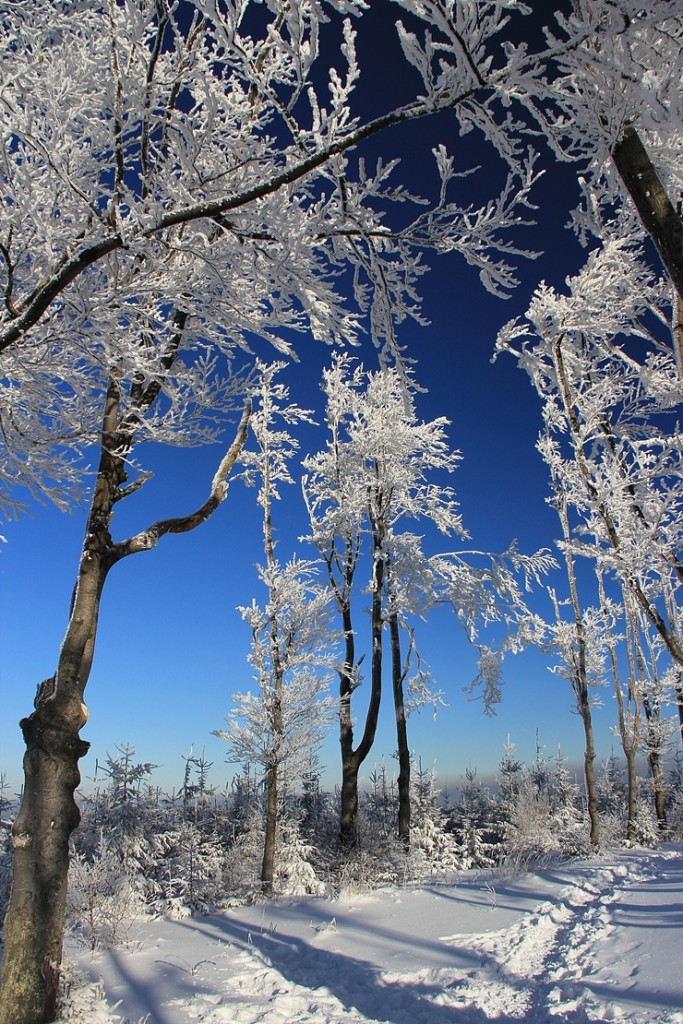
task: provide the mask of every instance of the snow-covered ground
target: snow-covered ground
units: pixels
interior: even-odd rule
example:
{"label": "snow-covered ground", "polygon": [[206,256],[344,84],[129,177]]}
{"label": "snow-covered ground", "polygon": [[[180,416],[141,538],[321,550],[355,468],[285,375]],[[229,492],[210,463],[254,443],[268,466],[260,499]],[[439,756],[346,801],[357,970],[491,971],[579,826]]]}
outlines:
{"label": "snow-covered ground", "polygon": [[179,920],[147,920],[136,926],[131,948],[77,955],[80,967],[91,979],[102,979],[109,1003],[125,1021],[153,1024],[370,1024],[480,1024],[485,1021],[572,1024],[599,1021],[683,1023],[683,845],[670,845],[658,850],[623,851],[588,862],[571,863],[512,878],[493,873],[462,873],[450,884],[345,895],[339,899],[309,898],[278,900],[235,909],[213,916]]}

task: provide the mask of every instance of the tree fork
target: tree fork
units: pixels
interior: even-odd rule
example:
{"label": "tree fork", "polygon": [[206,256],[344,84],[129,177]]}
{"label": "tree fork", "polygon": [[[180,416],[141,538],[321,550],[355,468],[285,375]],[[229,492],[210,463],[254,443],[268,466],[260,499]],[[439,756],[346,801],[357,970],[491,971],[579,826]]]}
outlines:
{"label": "tree fork", "polygon": [[162,534],[190,530],[206,520],[227,495],[227,477],[245,441],[252,405],[247,402],[234,440],[219,466],[206,502],[187,516],[158,523],[123,545],[113,545],[108,526],[125,477],[122,457],[132,448],[133,436],[115,431],[118,420],[117,383],[110,381],[103,420],[101,458],[65,637],[59,656],[57,673],[38,687],[34,713],[20,722],[26,743],[24,796],[13,829],[13,882],[5,925],[5,943],[0,1001],[0,1024],[48,1024],[55,1019],[64,929],[69,858],[69,838],[81,818],[73,795],[80,782],[78,763],[90,746],[78,736],[88,717],[83,699],[91,668],[103,589],[110,568],[126,555],[153,547]]}

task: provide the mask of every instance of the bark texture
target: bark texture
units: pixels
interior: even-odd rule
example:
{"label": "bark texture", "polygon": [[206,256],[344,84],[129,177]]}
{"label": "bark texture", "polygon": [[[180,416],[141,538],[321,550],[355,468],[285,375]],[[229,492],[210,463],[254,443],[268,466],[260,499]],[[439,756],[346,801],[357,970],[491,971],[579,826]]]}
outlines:
{"label": "bark texture", "polygon": [[637,210],[644,227],[651,237],[670,277],[679,299],[683,300],[683,225],[680,214],[674,207],[661,181],[648,152],[635,128],[629,125],[613,149],[612,156],[618,172]]}
{"label": "bark texture", "polygon": [[263,894],[268,897],[272,897],[274,890],[274,877],[276,846],[277,818],[278,804],[278,764],[271,764],[266,774],[266,807],[265,826],[264,849],[262,861],[261,880],[261,889]]}
{"label": "bark texture", "polygon": [[13,881],[11,899],[5,927],[5,973],[0,1004],[0,1020],[5,1024],[42,1024],[55,1018],[65,912],[70,834],[79,822],[79,812],[74,799],[74,792],[80,781],[77,761],[87,752],[88,744],[78,738],[78,730],[63,722],[52,722],[43,707],[21,723],[27,748],[24,760],[25,786],[21,809],[13,829]]}

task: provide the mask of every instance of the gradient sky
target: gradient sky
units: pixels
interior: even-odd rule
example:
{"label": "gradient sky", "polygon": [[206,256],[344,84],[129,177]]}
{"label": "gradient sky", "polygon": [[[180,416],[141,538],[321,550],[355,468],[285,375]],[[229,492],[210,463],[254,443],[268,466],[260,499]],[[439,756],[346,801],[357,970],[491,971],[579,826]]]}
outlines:
{"label": "gradient sky", "polygon": [[[92,716],[82,735],[93,745],[81,768],[86,788],[99,762],[120,743],[133,744],[139,760],[159,764],[154,781],[168,789],[182,783],[183,760],[192,746],[213,762],[212,781],[221,787],[236,769],[225,763],[226,745],[210,733],[223,726],[233,690],[249,688],[249,629],[235,609],[257,593],[255,564],[261,559],[261,526],[254,493],[235,481],[225,503],[207,524],[189,534],[164,538],[157,549],[125,560],[114,568],[106,584],[95,660],[86,698]],[[558,284],[581,264],[581,250],[564,226],[573,192],[572,169],[550,166],[538,189],[538,227],[523,234],[530,248],[543,248],[544,256],[521,267],[521,285],[507,302],[490,297],[461,258],[450,256],[436,261],[423,286],[428,328],[407,327],[400,338],[416,362],[416,380],[428,390],[416,402],[422,419],[444,415],[451,420],[450,441],[464,456],[453,480],[472,547],[501,552],[516,537],[523,552],[554,544],[555,514],[544,504],[548,489],[546,471],[533,446],[540,427],[539,405],[526,376],[509,357],[490,363],[497,330],[507,319],[524,312],[534,287],[542,278]],[[572,714],[569,684],[549,674],[546,659],[534,652],[507,660],[504,699],[495,718],[483,717],[480,703],[468,702],[461,690],[475,674],[475,657],[446,611],[434,616],[418,635],[421,652],[450,704],[435,717],[427,710],[409,720],[410,745],[425,766],[435,765],[441,783],[455,786],[469,766],[485,776],[494,770],[509,735],[523,761],[534,759],[537,732],[548,756],[558,749],[577,763],[583,749],[580,719]],[[62,514],[50,507],[32,506],[31,514],[1,528],[7,540],[0,553],[0,764],[13,788],[20,783],[22,744],[17,720],[31,711],[36,685],[54,672],[78,561],[85,511]],[[160,518],[185,513],[203,501],[222,452],[217,448],[186,450],[148,450],[145,459],[156,477],[119,507],[113,534],[118,540]],[[298,344],[300,362],[282,374],[295,401],[323,412],[320,373],[331,353],[305,339]],[[402,155],[417,181],[423,171],[414,154],[428,151],[432,138],[453,129],[445,121],[390,134],[379,141],[385,156]],[[300,491],[293,486],[275,512],[282,561],[294,552],[298,536],[307,529]],[[382,755],[390,764],[394,745],[390,693],[386,694],[376,749],[362,771],[365,779]],[[612,749],[612,699],[607,693],[604,710],[597,712],[598,747],[603,757]],[[339,776],[338,740],[332,732],[320,756],[328,786]],[[463,186],[484,192],[490,184],[485,168]],[[384,68],[376,65],[372,79],[375,90],[389,89]],[[324,432],[307,428],[301,445],[324,443]],[[357,354],[374,369],[375,355],[369,346]],[[465,162],[477,163],[477,153],[462,152]]]}

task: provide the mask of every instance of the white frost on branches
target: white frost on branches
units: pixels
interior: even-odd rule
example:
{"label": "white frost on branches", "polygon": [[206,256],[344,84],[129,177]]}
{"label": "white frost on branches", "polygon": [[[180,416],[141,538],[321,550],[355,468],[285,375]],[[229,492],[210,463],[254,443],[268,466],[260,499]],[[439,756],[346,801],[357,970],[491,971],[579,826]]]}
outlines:
{"label": "white frost on branches", "polygon": [[[647,14],[629,0],[596,0],[568,19],[554,14],[537,49],[516,40],[528,8],[521,3],[399,0],[396,22],[406,62],[417,69],[422,86],[370,121],[355,37],[363,31],[363,0],[274,4],[123,0],[112,4],[33,2],[0,4],[0,366],[1,500],[10,513],[19,487],[68,505],[82,486],[84,449],[97,438],[104,392],[114,377],[139,438],[178,444],[214,441],[234,400],[240,352],[250,353],[259,337],[289,355],[294,334],[305,332],[329,343],[353,343],[366,329],[387,355],[401,353],[395,327],[408,317],[422,321],[418,291],[423,251],[456,251],[477,268],[486,287],[499,294],[514,286],[514,261],[527,253],[517,234],[534,204],[530,192],[538,173],[527,143],[537,130],[555,140],[572,124],[588,148],[599,144],[605,115],[590,108],[593,94],[622,101],[629,85],[634,108],[655,110],[644,130],[657,133],[660,118],[680,115],[680,98],[675,86],[680,23],[667,0],[658,0]],[[363,141],[388,127],[452,109],[461,134],[476,130],[502,158],[508,179],[482,202],[453,196],[462,179],[443,143],[436,146],[437,177],[425,174],[424,197],[407,191],[395,160],[365,164]],[[135,397],[151,384],[159,387],[159,403],[141,412]]]}

